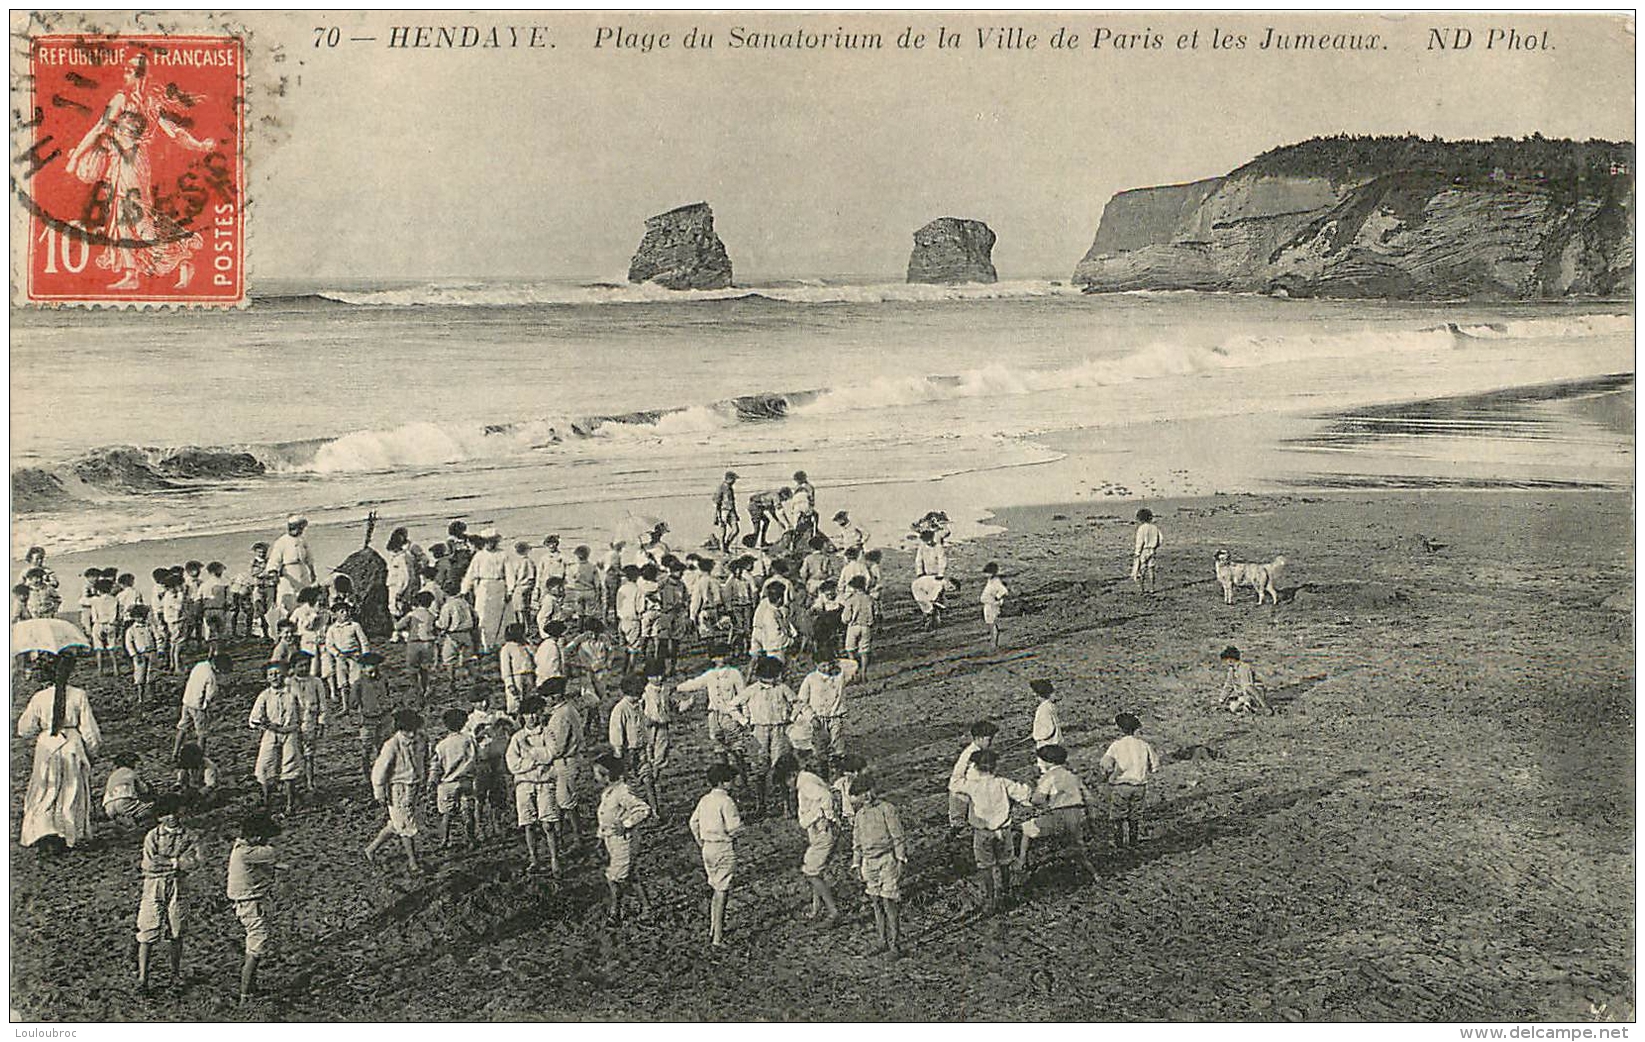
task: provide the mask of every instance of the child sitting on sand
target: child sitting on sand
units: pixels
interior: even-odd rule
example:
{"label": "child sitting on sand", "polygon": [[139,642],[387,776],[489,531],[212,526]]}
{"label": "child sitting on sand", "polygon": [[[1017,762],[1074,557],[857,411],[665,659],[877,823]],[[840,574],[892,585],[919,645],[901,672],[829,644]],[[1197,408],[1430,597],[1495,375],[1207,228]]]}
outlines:
{"label": "child sitting on sand", "polygon": [[1237,647],[1230,645],[1223,650],[1219,657],[1227,670],[1225,681],[1218,698],[1219,705],[1231,712],[1243,712],[1273,714],[1273,710],[1264,698],[1259,684],[1250,665],[1242,660],[1241,653]]}
{"label": "child sitting on sand", "polygon": [[128,750],[116,754],[113,758],[115,766],[106,783],[102,804],[105,815],[111,820],[127,828],[138,828],[144,823],[154,798],[151,789],[137,771],[139,755]]}
{"label": "child sitting on sand", "polygon": [[206,756],[200,746],[193,742],[186,742],[178,749],[174,759],[174,782],[180,794],[189,799],[209,800],[219,785],[219,773],[216,763]]}

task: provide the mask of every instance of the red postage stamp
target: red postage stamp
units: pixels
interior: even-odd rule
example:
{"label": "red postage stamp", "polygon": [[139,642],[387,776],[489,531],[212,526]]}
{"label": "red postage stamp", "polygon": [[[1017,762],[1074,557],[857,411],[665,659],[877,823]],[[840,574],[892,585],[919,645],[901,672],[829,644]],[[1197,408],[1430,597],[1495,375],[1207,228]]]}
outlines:
{"label": "red postage stamp", "polygon": [[27,303],[119,303],[231,306],[245,302],[244,51],[239,36],[105,35],[45,35],[29,40],[30,106],[13,152],[13,191],[29,215],[25,294]]}

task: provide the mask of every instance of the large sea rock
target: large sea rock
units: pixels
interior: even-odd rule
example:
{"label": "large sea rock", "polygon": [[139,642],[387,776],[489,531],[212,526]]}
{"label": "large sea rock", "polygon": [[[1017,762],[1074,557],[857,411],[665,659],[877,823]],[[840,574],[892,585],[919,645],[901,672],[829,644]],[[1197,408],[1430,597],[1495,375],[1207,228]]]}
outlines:
{"label": "large sea rock", "polygon": [[1575,295],[1630,296],[1634,269],[1632,146],[1605,142],[1513,141],[1477,142],[1332,138],[1275,150],[1221,178],[1120,192],[1106,204],[1093,244],[1072,275],[1089,292],[1192,289],[1314,297],[1428,299],[1545,299]]}
{"label": "large sea rock", "polygon": [[956,283],[995,283],[997,274],[990,257],[996,238],[995,233],[982,221],[941,216],[916,231],[907,271],[907,282],[943,284]]}
{"label": "large sea rock", "polygon": [[732,263],[723,244],[715,232],[711,207],[704,202],[679,207],[647,219],[645,234],[631,262],[627,278],[632,283],[652,283],[675,290],[728,288],[732,283]]}

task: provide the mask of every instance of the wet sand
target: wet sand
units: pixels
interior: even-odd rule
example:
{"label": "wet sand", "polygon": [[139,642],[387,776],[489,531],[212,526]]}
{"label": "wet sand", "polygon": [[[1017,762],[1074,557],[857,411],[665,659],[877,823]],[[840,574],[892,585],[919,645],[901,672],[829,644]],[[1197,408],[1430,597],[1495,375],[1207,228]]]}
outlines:
{"label": "wet sand", "polygon": [[[408,881],[395,854],[373,869],[357,853],[382,822],[354,768],[356,738],[340,728],[323,739],[321,799],[287,826],[279,953],[264,971],[271,995],[243,1014],[232,1003],[242,932],[220,893],[233,815],[247,800],[252,753],[243,718],[259,685],[248,670],[229,682],[216,745],[234,800],[201,816],[210,867],[193,878],[186,989],[138,997],[127,958],[139,885],[137,835],[112,835],[57,861],[12,846],[12,1008],[27,1019],[813,1019],[1579,1020],[1633,1017],[1635,727],[1633,617],[1603,602],[1634,585],[1631,496],[1617,492],[1391,491],[1150,498],[1165,533],[1160,593],[1144,597],[1126,580],[1134,499],[1088,489],[1075,503],[997,511],[1001,532],[955,548],[952,570],[964,583],[947,626],[927,635],[912,616],[905,556],[892,554],[874,676],[850,691],[848,732],[901,810],[911,846],[903,912],[909,957],[891,966],[868,956],[872,923],[839,854],[830,870],[849,920],[829,933],[802,922],[801,833],[791,821],[755,821],[741,841],[725,951],[706,947],[707,890],[683,821],[700,792],[705,736],[700,712],[678,728],[664,795],[668,823],[645,833],[638,862],[659,909],[614,931],[601,924],[599,860],[577,856],[563,885],[525,875],[518,838],[432,861],[432,876]],[[1091,780],[1119,709],[1135,712],[1168,764],[1150,789],[1145,843],[1133,854],[1098,852],[1099,882],[1081,879],[1061,860],[1039,867],[1012,910],[981,917],[964,847],[945,837],[943,782],[973,718],[1000,722],[1003,773],[1031,780],[1029,678],[1055,680],[1073,767]],[[166,706],[133,717],[113,685],[81,672],[108,737],[98,787],[117,748],[168,749],[179,680],[165,678]],[[1287,556],[1279,606],[1224,605],[1210,562],[1219,547],[1246,561]],[[1220,648],[1240,645],[1284,713],[1257,719],[1214,710]],[[1001,652],[986,650],[973,581],[985,560],[1000,560],[1011,588]],[[12,741],[13,837],[33,746]],[[235,649],[248,664],[265,651],[259,644]]]}

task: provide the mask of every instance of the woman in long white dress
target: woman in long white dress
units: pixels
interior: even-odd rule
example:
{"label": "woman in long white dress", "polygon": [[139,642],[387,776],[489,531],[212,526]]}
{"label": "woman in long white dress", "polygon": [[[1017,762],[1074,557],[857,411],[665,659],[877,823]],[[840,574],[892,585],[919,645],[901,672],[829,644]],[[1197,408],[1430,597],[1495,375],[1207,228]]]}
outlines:
{"label": "woman in long white dress", "polygon": [[494,530],[482,532],[483,548],[474,554],[464,575],[462,593],[472,595],[479,628],[479,650],[483,653],[495,650],[502,644],[501,633],[506,620],[506,580],[504,555],[500,552],[501,538]]}
{"label": "woman in long white dress", "polygon": [[67,685],[76,661],[73,655],[58,656],[54,686],[36,691],[18,722],[18,737],[37,737],[33,768],[26,795],[20,842],[26,847],[51,837],[70,848],[91,836],[92,780],[92,758],[101,743],[100,731],[84,690]]}

